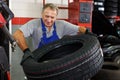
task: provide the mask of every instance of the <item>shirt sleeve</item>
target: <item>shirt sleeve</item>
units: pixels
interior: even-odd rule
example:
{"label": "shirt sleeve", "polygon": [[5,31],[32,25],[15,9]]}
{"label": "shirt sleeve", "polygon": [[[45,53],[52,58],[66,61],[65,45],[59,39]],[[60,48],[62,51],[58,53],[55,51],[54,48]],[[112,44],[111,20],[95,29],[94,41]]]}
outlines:
{"label": "shirt sleeve", "polygon": [[32,20],[23,25],[19,28],[23,33],[25,37],[29,37],[32,36],[34,29],[36,25],[36,24],[35,20]]}
{"label": "shirt sleeve", "polygon": [[66,21],[63,21],[64,25],[64,35],[76,35],[79,31],[79,26],[73,24]]}

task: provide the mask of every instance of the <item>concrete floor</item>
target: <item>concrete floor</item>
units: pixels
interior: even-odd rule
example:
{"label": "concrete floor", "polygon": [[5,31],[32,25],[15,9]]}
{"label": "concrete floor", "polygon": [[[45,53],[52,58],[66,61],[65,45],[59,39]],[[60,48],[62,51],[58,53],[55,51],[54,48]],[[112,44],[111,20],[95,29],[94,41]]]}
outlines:
{"label": "concrete floor", "polygon": [[[13,51],[10,57],[11,57],[10,71],[11,73],[11,80],[26,80],[24,79],[25,75],[21,65],[20,64],[23,54],[23,53],[19,47],[17,46],[16,45],[16,50],[14,53]],[[19,25],[13,25],[12,28],[12,33],[13,33],[21,26]],[[26,41],[30,43],[28,44],[30,45],[28,45],[32,51],[32,44],[29,44],[33,42],[31,40],[31,39],[29,39]]]}

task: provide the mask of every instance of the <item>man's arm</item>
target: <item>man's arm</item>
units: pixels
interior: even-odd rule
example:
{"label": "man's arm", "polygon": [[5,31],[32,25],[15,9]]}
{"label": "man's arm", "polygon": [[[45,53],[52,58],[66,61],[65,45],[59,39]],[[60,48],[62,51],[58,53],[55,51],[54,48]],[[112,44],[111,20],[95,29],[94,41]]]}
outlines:
{"label": "man's arm", "polygon": [[78,35],[79,33],[93,35],[91,36],[97,37],[97,34],[95,34],[89,31],[87,28],[83,27],[79,27],[79,31]]}
{"label": "man's arm", "polygon": [[27,43],[24,36],[22,31],[21,30],[17,30],[13,35],[13,36],[16,41],[18,45],[21,49],[23,51],[28,48]]}

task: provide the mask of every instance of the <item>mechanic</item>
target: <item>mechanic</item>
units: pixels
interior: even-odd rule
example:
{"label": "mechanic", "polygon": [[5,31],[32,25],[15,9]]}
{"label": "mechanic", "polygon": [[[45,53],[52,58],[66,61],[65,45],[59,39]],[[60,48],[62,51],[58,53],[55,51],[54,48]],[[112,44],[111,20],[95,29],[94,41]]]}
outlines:
{"label": "mechanic", "polygon": [[18,45],[24,53],[30,53],[30,51],[27,45],[25,38],[28,37],[32,37],[33,41],[33,44],[35,49],[40,48],[44,45],[48,44],[49,43],[62,38],[63,36],[68,35],[77,35],[78,33],[83,34],[85,33],[87,29],[84,27],[80,27],[63,20],[56,20],[58,13],[58,7],[55,5],[51,3],[46,3],[48,4],[45,4],[42,10],[41,16],[43,17],[39,19],[33,19],[22,26],[17,30],[15,32],[13,35],[13,36],[17,42],[18,44]]}

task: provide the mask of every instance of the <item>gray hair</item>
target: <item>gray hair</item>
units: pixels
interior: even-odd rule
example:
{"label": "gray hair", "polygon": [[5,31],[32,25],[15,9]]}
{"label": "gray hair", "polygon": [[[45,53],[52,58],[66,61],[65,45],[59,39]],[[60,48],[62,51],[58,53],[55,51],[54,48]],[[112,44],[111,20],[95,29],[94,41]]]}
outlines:
{"label": "gray hair", "polygon": [[57,15],[58,13],[58,7],[52,3],[48,3],[44,5],[42,9],[42,11],[43,13],[45,9],[49,7],[50,9],[55,10],[57,11]]}

